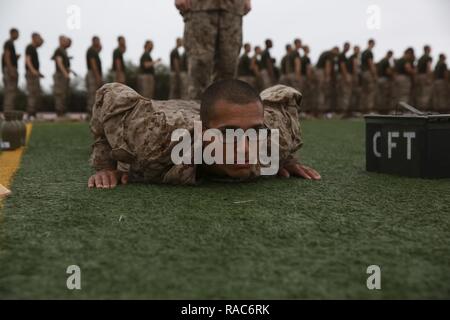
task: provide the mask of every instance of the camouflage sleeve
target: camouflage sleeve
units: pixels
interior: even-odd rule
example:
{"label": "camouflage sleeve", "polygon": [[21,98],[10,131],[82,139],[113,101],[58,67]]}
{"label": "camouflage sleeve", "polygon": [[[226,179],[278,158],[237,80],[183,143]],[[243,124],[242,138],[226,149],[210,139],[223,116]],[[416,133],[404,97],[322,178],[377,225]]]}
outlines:
{"label": "camouflage sleeve", "polygon": [[265,125],[271,129],[279,129],[279,149],[280,165],[283,165],[287,162],[296,159],[297,152],[303,144],[299,117],[300,108],[302,97],[301,93],[293,88],[282,85],[276,85],[261,92],[261,96],[265,109]]}
{"label": "camouflage sleeve", "polygon": [[111,156],[111,147],[105,135],[104,129],[102,121],[102,110],[101,106],[103,98],[103,94],[97,91],[95,102],[93,109],[92,114],[90,125],[91,130],[94,140],[92,147],[90,162],[93,168],[97,171],[105,169],[115,169],[117,165],[116,161],[113,160]]}

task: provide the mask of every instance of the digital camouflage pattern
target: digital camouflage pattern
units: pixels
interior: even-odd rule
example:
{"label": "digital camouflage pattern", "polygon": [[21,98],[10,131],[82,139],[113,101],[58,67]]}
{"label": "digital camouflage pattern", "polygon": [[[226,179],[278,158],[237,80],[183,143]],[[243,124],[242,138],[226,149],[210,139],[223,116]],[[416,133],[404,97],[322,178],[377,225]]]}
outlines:
{"label": "digital camouflage pattern", "polygon": [[30,114],[35,114],[37,110],[38,105],[40,101],[41,95],[40,77],[39,75],[35,75],[30,72],[26,72],[26,83],[28,96],[27,97],[27,112]]}
{"label": "digital camouflage pattern", "polygon": [[[196,165],[173,165],[171,158],[171,150],[178,143],[170,141],[172,132],[176,129],[183,128],[192,131],[195,120],[200,121],[200,104],[195,101],[177,100],[159,101],[146,99],[127,86],[115,83],[105,85],[97,91],[91,122],[91,129],[94,139],[91,158],[91,163],[95,170],[110,169],[118,169],[122,171],[128,171],[130,181],[177,184],[196,184]],[[302,145],[299,117],[300,105],[302,97],[298,91],[282,85],[277,85],[262,92],[261,96],[265,109],[265,125],[272,129],[279,129],[280,135],[279,146],[280,166],[287,161],[295,160],[295,155]]]}
{"label": "digital camouflage pattern", "polygon": [[241,16],[245,14],[245,0],[191,0],[191,11],[216,11],[221,10],[226,11],[233,14],[239,15]]}
{"label": "digital camouflage pattern", "polygon": [[244,13],[245,0],[192,0],[191,9],[183,14],[185,24],[184,35],[184,41],[188,59],[188,70],[189,82],[188,95],[190,99],[199,99],[201,94],[208,85],[214,81],[225,79],[230,79],[235,77],[240,49],[242,45],[242,17]]}

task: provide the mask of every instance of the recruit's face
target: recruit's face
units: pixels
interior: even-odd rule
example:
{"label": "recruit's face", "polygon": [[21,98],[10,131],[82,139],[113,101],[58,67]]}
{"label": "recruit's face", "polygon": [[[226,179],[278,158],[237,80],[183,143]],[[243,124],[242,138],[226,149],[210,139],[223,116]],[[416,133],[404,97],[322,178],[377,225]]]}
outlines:
{"label": "recruit's face", "polygon": [[[257,131],[264,126],[264,111],[262,103],[257,101],[242,105],[239,105],[222,100],[217,102],[207,124],[204,124],[204,129],[211,128],[215,128],[220,130],[224,137],[223,149],[224,161],[225,162],[227,145],[225,137],[226,129],[241,129],[245,131],[252,128]],[[209,166],[208,170],[216,175],[244,179],[250,177],[255,171],[255,164],[250,164],[249,145],[249,141],[245,138],[245,164],[237,164],[237,143],[234,143],[234,164],[216,164]]]}

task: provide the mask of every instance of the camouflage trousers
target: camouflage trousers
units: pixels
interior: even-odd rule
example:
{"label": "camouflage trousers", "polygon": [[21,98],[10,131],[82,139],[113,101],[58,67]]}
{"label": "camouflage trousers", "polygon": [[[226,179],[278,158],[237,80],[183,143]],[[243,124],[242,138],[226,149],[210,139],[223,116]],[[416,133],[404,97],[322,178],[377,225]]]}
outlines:
{"label": "camouflage trousers", "polygon": [[273,82],[270,76],[268,71],[265,69],[264,69],[260,71],[260,82],[261,86],[260,89],[261,91],[266,89],[272,86],[272,82]]}
{"label": "camouflage trousers", "polygon": [[87,105],[86,110],[89,114],[90,113],[92,112],[92,108],[95,101],[95,95],[97,90],[101,87],[102,83],[98,84],[94,72],[90,69],[86,75],[86,76],[85,80],[87,92]]}
{"label": "camouflage trousers", "polygon": [[376,102],[376,110],[381,113],[388,113],[393,110],[395,106],[393,104],[393,86],[392,81],[390,78],[384,77],[380,77],[378,80],[378,92]]}
{"label": "camouflage trousers", "polygon": [[252,87],[256,89],[256,78],[253,76],[241,76],[239,77],[238,78],[238,79],[247,83],[252,86]]}
{"label": "camouflage trousers", "polygon": [[[14,110],[15,104],[15,100],[17,95],[18,87],[18,77],[16,76],[15,77],[10,75],[7,69],[7,67],[6,66],[3,70],[4,93],[3,107],[3,111],[10,111]],[[14,71],[15,73],[17,76],[17,71]]]}
{"label": "camouflage trousers", "polygon": [[298,90],[302,95],[302,99],[301,110],[304,112],[312,112],[316,109],[315,102],[315,83],[313,79],[310,79],[303,75],[298,80],[292,72],[291,79],[292,87]]}
{"label": "camouflage trousers", "polygon": [[184,18],[185,24],[184,35],[184,39],[188,60],[188,72],[189,84],[188,95],[190,99],[200,99],[201,94],[211,82],[223,79],[229,79],[235,77],[239,53],[242,43],[242,16],[223,11],[196,11],[185,14]]}
{"label": "camouflage trousers", "polygon": [[337,82],[337,86],[336,91],[337,91],[336,100],[336,111],[344,113],[348,112],[350,109],[350,102],[352,94],[352,84],[351,80],[347,81],[345,78],[340,75],[338,75],[336,82]]}
{"label": "camouflage trousers", "polygon": [[171,72],[170,75],[170,86],[169,99],[187,99],[187,73],[185,72],[175,73],[177,72]]}
{"label": "camouflage trousers", "polygon": [[279,83],[280,84],[288,86],[292,86],[291,83],[289,74],[281,74],[280,78]]}
{"label": "camouflage trousers", "polygon": [[408,103],[410,103],[411,84],[411,80],[408,76],[400,74],[396,76],[394,83],[395,84],[394,95],[395,99],[394,100],[394,105],[396,105],[401,101]]}
{"label": "camouflage trousers", "polygon": [[362,84],[361,91],[362,89],[360,102],[361,104],[361,111],[364,112],[370,112],[374,111],[375,105],[376,92],[377,86],[375,80],[370,71],[364,71],[362,74]]}
{"label": "camouflage trousers", "polygon": [[316,106],[316,110],[314,111],[321,112],[327,112],[331,110],[332,89],[332,85],[331,81],[325,81],[325,73],[323,69],[317,69],[316,72],[317,85]]}
{"label": "camouflage trousers", "polygon": [[65,113],[67,109],[67,102],[69,93],[69,89],[70,79],[65,78],[61,72],[56,72],[53,76],[54,83],[53,90],[55,105],[55,109],[58,115],[61,115]]}
{"label": "camouflage trousers", "polygon": [[443,79],[438,79],[434,81],[433,88],[433,110],[437,112],[444,113],[450,112],[450,86],[447,80]]}
{"label": "camouflage trousers", "polygon": [[359,112],[361,107],[361,102],[360,104],[361,98],[361,89],[360,80],[358,75],[353,75],[352,78],[352,90],[350,102],[350,111],[357,112]]}
{"label": "camouflage trousers", "polygon": [[423,109],[430,109],[430,103],[433,85],[432,79],[430,75],[424,74],[418,74],[416,78],[416,84],[414,92],[415,92],[415,104],[416,102],[418,108]]}
{"label": "camouflage trousers", "polygon": [[114,82],[125,84],[126,84],[126,76],[124,72],[114,72]]}
{"label": "camouflage trousers", "polygon": [[27,96],[27,113],[30,114],[35,114],[37,110],[39,102],[40,102],[41,94],[40,77],[37,75],[32,74],[31,72],[27,72],[26,75]]}
{"label": "camouflage trousers", "polygon": [[137,79],[138,91],[142,96],[146,98],[151,99],[154,97],[155,86],[154,75],[150,74],[139,74]]}

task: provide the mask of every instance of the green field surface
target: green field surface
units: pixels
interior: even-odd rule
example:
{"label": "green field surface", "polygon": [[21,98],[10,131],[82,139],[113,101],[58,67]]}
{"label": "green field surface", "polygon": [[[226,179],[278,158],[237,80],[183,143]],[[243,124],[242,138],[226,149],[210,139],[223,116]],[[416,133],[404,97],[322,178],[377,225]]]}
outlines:
{"label": "green field surface", "polygon": [[[198,186],[136,185],[120,186],[113,190],[90,190],[85,186],[92,171],[88,164],[91,140],[87,123],[38,123],[34,125],[30,142],[12,186],[13,195],[5,201],[0,217],[0,298],[58,298],[245,299],[356,298],[369,299],[392,298],[450,298],[450,181],[413,179],[365,172],[364,137],[364,123],[360,120],[308,120],[303,123],[305,145],[301,152],[302,161],[321,172],[323,181],[315,182],[298,179],[265,178],[258,181],[238,184],[207,182]],[[66,267],[77,264],[81,269],[81,290],[68,290],[66,286]],[[366,285],[368,265],[379,265],[381,269],[381,290],[368,290]]]}

